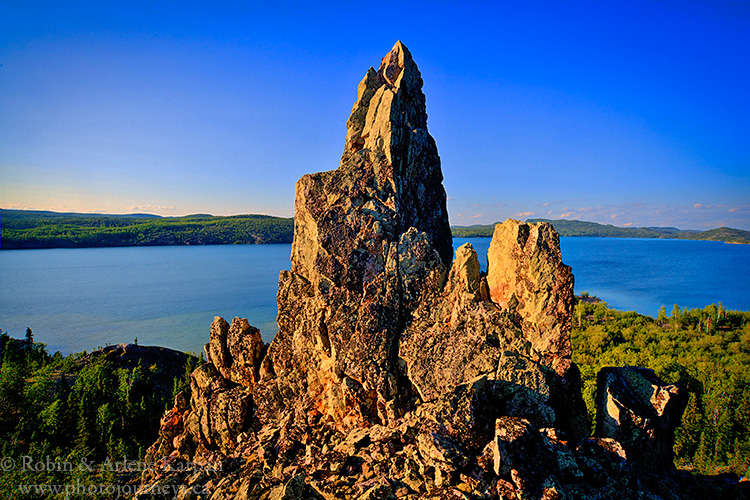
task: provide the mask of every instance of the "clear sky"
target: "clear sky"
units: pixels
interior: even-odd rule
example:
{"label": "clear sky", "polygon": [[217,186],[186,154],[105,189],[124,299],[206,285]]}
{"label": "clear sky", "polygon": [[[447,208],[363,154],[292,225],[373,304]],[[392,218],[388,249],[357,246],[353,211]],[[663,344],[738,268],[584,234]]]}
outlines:
{"label": "clear sky", "polygon": [[295,180],[306,173],[336,168],[344,145],[346,120],[356,97],[356,87],[370,65],[374,67],[399,38],[409,47],[422,73],[429,117],[428,126],[441,154],[451,224],[464,225],[530,217],[581,219],[624,226],[674,226],[684,229],[706,229],[725,225],[750,231],[750,1],[688,2],[457,2],[105,2],[1,0],[0,5],[0,202],[3,208],[112,213],[146,212],[164,215],[261,213],[292,216]]}

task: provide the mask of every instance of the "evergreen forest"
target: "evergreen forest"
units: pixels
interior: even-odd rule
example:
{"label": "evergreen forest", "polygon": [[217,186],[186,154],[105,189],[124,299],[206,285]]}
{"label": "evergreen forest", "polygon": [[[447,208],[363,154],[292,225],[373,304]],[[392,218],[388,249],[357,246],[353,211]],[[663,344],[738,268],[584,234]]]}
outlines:
{"label": "evergreen forest", "polygon": [[[132,368],[119,368],[104,356],[82,353],[63,356],[58,352],[51,356],[43,343],[33,342],[33,332],[28,328],[24,339],[14,339],[5,332],[0,334],[0,444],[3,459],[0,480],[0,498],[66,498],[65,492],[56,493],[22,489],[31,485],[80,485],[84,488],[114,485],[135,487],[139,475],[133,466],[117,466],[123,460],[139,462],[144,459],[147,450],[156,440],[161,418],[179,392],[184,392],[189,399],[190,374],[201,361],[193,356],[186,357],[184,374],[173,379],[166,387],[158,364],[144,366],[140,363]],[[86,498],[114,498],[110,491],[92,492],[87,489]]]}
{"label": "evergreen forest", "polygon": [[[293,219],[259,215],[218,216],[199,214],[180,217],[164,217],[145,214],[111,215],[0,209],[0,249],[70,248],[133,246],[236,244],[292,243],[294,224]],[[702,231],[682,230],[671,227],[650,227],[646,228],[624,227],[574,220],[529,219],[528,222],[550,222],[561,236],[652,238],[669,238],[720,241],[734,243],[750,243],[750,232],[725,227]],[[454,226],[450,230],[455,238],[492,237],[495,224],[488,225]]]}
{"label": "evergreen forest", "polygon": [[668,315],[664,306],[656,318],[612,309],[603,302],[585,295],[575,305],[572,331],[573,359],[581,369],[584,397],[592,424],[595,411],[594,404],[597,372],[605,366],[638,366],[652,368],[664,382],[685,384],[690,393],[688,404],[675,436],[675,466],[707,474],[731,472],[748,477],[750,464],[750,312],[729,311],[720,303],[697,309],[682,309],[676,304]]}
{"label": "evergreen forest", "polygon": [[[750,232],[732,228],[723,227],[705,231],[683,230],[673,227],[621,227],[608,224],[601,224],[593,222],[564,219],[553,220],[547,219],[529,219],[525,222],[546,222],[552,224],[560,236],[567,237],[595,237],[681,239],[716,241],[732,243],[750,243]],[[453,237],[461,238],[492,237],[496,223],[487,225],[453,226],[452,231]]]}

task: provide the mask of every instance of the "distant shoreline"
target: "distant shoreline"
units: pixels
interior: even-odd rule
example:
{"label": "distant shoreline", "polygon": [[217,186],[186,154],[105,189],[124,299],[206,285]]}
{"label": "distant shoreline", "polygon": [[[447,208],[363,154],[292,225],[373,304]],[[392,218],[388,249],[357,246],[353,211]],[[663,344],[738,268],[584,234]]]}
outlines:
{"label": "distant shoreline", "polygon": [[2,209],[0,213],[0,249],[91,248],[146,246],[253,244],[291,243],[293,236],[293,219],[259,215],[216,216],[201,214],[178,217],[163,217],[145,214],[129,215],[104,215],[11,210]]}
{"label": "distant shoreline", "polygon": [[[557,220],[543,219],[528,219],[527,222],[547,222],[553,225],[561,237],[593,237],[675,239],[714,241],[737,244],[750,244],[750,232],[732,228],[723,227],[705,231],[687,230],[682,230],[672,227],[651,227],[641,228],[621,227],[584,221],[561,219]],[[469,238],[482,237],[492,237],[494,230],[495,224],[487,225],[459,226],[452,226],[453,237]]]}
{"label": "distant shoreline", "polygon": [[[93,248],[147,246],[252,244],[292,244],[294,229],[294,219],[254,214],[228,216],[217,216],[200,214],[177,217],[164,217],[147,214],[113,215],[66,213],[1,209],[0,214],[0,250],[63,248]],[[717,241],[734,244],[750,244],[750,232],[726,227],[704,231],[684,230],[668,227],[631,228],[574,220],[527,219],[527,222],[550,222],[562,237],[600,237],[678,239]],[[492,237],[495,224],[467,226],[451,226],[453,238]]]}

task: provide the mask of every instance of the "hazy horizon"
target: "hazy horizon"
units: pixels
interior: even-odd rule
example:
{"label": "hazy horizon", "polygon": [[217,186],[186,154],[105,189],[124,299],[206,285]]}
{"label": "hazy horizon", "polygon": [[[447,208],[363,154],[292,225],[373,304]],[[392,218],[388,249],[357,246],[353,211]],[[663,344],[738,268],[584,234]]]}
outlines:
{"label": "hazy horizon", "polygon": [[703,230],[724,226],[750,231],[750,67],[750,4],[738,2],[578,4],[379,3],[377,9],[364,5],[195,5],[113,5],[77,0],[43,9],[24,3],[0,4],[0,167],[2,208],[88,213],[150,213],[163,216],[259,214],[292,217],[295,183],[303,174],[336,168],[344,145],[346,123],[361,79],[399,39],[409,48],[423,76],[430,130],[441,157],[451,225],[487,224],[511,218],[576,219],[624,227],[670,227]]}

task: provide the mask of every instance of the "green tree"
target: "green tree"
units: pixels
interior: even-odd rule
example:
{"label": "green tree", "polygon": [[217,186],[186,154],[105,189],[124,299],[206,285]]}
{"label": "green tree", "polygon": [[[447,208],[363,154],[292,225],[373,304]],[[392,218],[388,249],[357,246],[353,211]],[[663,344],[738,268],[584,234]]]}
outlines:
{"label": "green tree", "polygon": [[717,423],[716,430],[716,442],[715,447],[714,462],[718,464],[726,464],[731,455],[734,450],[735,444],[735,437],[733,431],[733,409],[730,409],[731,401],[727,399],[725,405],[721,410]]}
{"label": "green tree", "polygon": [[[5,361],[0,366],[0,424],[0,429],[8,431],[14,428],[18,420],[19,415],[18,413],[21,406],[25,378],[22,364]],[[0,430],[0,437],[4,433]]]}
{"label": "green tree", "polygon": [[30,327],[27,327],[25,335],[24,344],[26,350],[30,352],[33,347],[33,333]]}
{"label": "green tree", "polygon": [[[579,327],[575,321],[571,336],[574,362],[579,366],[589,415],[594,415],[593,400],[597,373],[604,366],[641,366],[652,368],[661,379],[669,383],[680,381],[687,385],[691,394],[681,425],[675,431],[675,458],[678,465],[694,465],[701,471],[730,470],[743,475],[750,465],[750,327],[746,320],[750,314],[743,312],[725,312],[714,304],[700,309],[675,309],[669,319],[672,326],[666,332],[656,319],[634,313],[605,308],[599,311],[600,321],[594,324],[584,323]],[[706,333],[698,331],[710,317],[713,327]],[[721,317],[721,328],[713,328],[717,317]],[[593,314],[594,306],[587,303],[587,314]]]}
{"label": "green tree", "polygon": [[678,461],[691,462],[697,452],[704,423],[703,418],[703,411],[699,396],[694,392],[690,394],[687,406],[682,418],[681,426],[676,429],[675,436],[675,443],[674,447],[675,457]]}
{"label": "green tree", "polygon": [[698,449],[695,456],[694,461],[695,466],[698,471],[705,474],[713,472],[713,449],[710,443],[711,439],[709,436],[709,431],[706,429],[701,433],[699,443]]}
{"label": "green tree", "polygon": [[670,316],[670,320],[672,324],[674,330],[677,330],[680,326],[681,315],[681,311],[680,307],[676,304],[674,304],[674,306]]}
{"label": "green tree", "polygon": [[660,309],[659,309],[657,317],[657,321],[662,324],[666,322],[667,320],[666,309],[664,305],[661,305]]}

